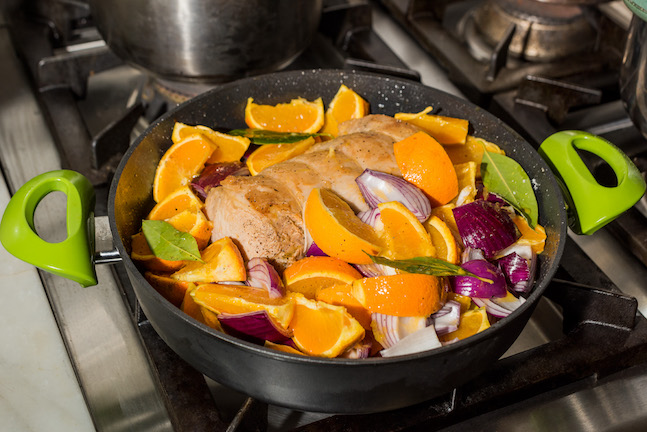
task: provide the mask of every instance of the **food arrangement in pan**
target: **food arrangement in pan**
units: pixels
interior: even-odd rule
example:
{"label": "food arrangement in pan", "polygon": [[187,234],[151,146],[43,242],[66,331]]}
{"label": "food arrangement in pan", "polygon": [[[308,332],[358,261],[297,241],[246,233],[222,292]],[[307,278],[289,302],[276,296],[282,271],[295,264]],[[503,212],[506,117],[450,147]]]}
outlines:
{"label": "food arrangement in pan", "polygon": [[538,220],[538,208],[531,182],[524,170],[496,145],[469,134],[468,120],[432,114],[432,106],[419,113],[400,112],[392,116],[370,114],[369,104],[352,89],[342,84],[326,109],[320,97],[312,102],[301,97],[273,105],[259,105],[250,97],[244,110],[247,129],[219,132],[205,126],[176,122],[170,139],[173,143],[158,163],[153,186],[155,205],[143,222],[143,230],[133,236],[131,257],[145,269],[145,277],[162,295],[192,317],[216,329],[281,351],[315,356],[359,358],[408,354],[447,345],[482,331],[523,303],[533,284],[537,253],[543,252],[546,235]]}
{"label": "food arrangement in pan", "polygon": [[[368,413],[405,407],[446,393],[485,371],[518,337],[555,274],[564,250],[568,225],[577,233],[590,234],[632,206],[645,192],[645,183],[633,163],[611,143],[582,131],[563,131],[546,138],[537,151],[500,120],[469,102],[413,81],[355,71],[313,70],[274,73],[227,83],[182,104],[160,117],[134,142],[120,163],[110,186],[108,217],[114,245],[123,265],[143,313],[164,342],[193,368],[222,384],[263,401],[300,410],[334,413]],[[10,253],[43,269],[87,286],[96,284],[92,185],[79,173],[61,170],[39,175],[22,186],[10,200],[0,225],[0,241]],[[68,238],[58,243],[46,243],[34,230],[33,215],[39,200],[52,191],[66,192]],[[586,150],[605,160],[618,178],[616,187],[599,186],[577,153]],[[299,132],[271,131],[275,112],[277,119],[296,118]]]}

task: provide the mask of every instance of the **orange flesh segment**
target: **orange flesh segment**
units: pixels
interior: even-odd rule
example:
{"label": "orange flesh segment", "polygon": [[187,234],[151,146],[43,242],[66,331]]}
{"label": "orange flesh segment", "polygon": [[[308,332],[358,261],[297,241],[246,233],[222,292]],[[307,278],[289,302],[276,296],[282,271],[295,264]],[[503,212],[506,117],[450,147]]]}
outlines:
{"label": "orange flesh segment", "polygon": [[428,114],[432,108],[428,107],[420,113],[395,113],[394,118],[416,125],[433,137],[441,144],[446,145],[456,145],[465,144],[469,128],[469,124],[468,120],[464,119]]}
{"label": "orange flesh segment", "polygon": [[266,130],[280,132],[290,132],[313,133],[318,132],[324,124],[324,113],[323,100],[319,98],[312,102],[302,98],[293,99],[288,103],[282,103],[275,105],[261,105],[254,103],[253,98],[248,98],[247,104],[245,110],[245,121],[249,128]]}
{"label": "orange flesh segment", "polygon": [[318,291],[327,288],[336,284],[350,284],[354,280],[361,278],[362,276],[354,267],[347,263],[334,257],[316,256],[304,258],[293,263],[284,272],[283,277],[285,286],[288,290],[301,293],[307,298],[314,299]]}

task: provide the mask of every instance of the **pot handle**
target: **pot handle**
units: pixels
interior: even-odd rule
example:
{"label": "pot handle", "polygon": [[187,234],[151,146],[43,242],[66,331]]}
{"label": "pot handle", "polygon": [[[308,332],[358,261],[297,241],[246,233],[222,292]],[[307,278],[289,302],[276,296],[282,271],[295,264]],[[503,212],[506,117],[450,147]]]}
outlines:
{"label": "pot handle", "polygon": [[[546,161],[557,177],[567,205],[569,224],[572,230],[579,234],[591,234],[633,206],[644,194],[647,186],[639,170],[623,151],[603,138],[586,132],[569,130],[558,132],[548,137],[539,147],[538,152]],[[576,150],[583,150],[593,153],[608,163],[614,172],[617,180],[617,186],[607,187],[599,184],[582,160]]]}
{"label": "pot handle", "polygon": [[[0,241],[7,251],[18,258],[39,268],[75,281],[86,287],[98,284],[94,264],[95,229],[94,222],[95,190],[89,180],[81,174],[71,170],[57,170],[38,175],[23,185],[10,200],[0,223]],[[67,238],[61,242],[51,243],[44,240],[36,233],[34,223],[35,210],[39,203],[45,196],[54,191],[64,192],[67,196],[66,219]]]}

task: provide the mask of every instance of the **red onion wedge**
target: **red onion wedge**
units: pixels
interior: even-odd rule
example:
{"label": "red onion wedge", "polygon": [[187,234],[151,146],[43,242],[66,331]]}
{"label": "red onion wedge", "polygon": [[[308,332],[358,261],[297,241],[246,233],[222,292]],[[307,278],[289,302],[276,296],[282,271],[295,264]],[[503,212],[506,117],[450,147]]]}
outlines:
{"label": "red onion wedge", "polygon": [[435,327],[437,335],[441,336],[457,330],[460,322],[460,303],[453,300],[448,300],[445,304],[439,311],[430,316],[429,320]]}
{"label": "red onion wedge", "polygon": [[536,264],[536,256],[529,245],[530,254],[523,253],[531,258],[526,258],[522,255],[516,252],[509,253],[496,261],[503,271],[510,286],[514,292],[525,293],[529,292],[532,286],[534,279]]}
{"label": "red onion wedge", "polygon": [[432,208],[429,200],[419,188],[405,180],[399,177],[389,174],[377,171],[367,169],[355,179],[366,202],[371,208],[375,208],[379,204],[384,202],[397,201],[405,205],[422,223],[430,216]]}
{"label": "red onion wedge", "polygon": [[207,165],[200,174],[200,175],[192,180],[191,185],[200,198],[205,199],[209,190],[213,187],[219,186],[221,181],[230,175],[240,175],[249,174],[244,163],[239,161],[237,162],[226,162]]}
{"label": "red onion wedge", "polygon": [[256,257],[249,260],[246,265],[247,269],[247,276],[246,285],[257,288],[265,289],[269,294],[270,298],[280,298],[284,296],[285,290],[282,280],[273,266],[267,261],[261,258]]}
{"label": "red onion wedge", "polygon": [[465,245],[474,248],[481,249],[487,258],[491,258],[498,252],[514,243],[520,236],[513,221],[507,213],[497,204],[482,200],[477,200],[470,203],[457,207],[452,210],[461,237]]}
{"label": "red onion wedge", "polygon": [[228,314],[222,313],[218,315],[218,319],[224,330],[228,333],[232,335],[243,339],[255,341],[268,341],[276,343],[282,343],[290,340],[290,336],[288,332],[276,325],[265,310],[251,312],[240,314]]}
{"label": "red onion wedge", "polygon": [[402,339],[396,344],[389,348],[381,351],[382,357],[390,357],[415,353],[437,348],[443,346],[439,340],[433,325],[430,325]]}
{"label": "red onion wedge", "polygon": [[312,242],[308,248],[306,252],[306,256],[327,256],[327,254],[322,251],[316,244],[317,243]]}
{"label": "red onion wedge", "polygon": [[472,298],[473,302],[479,307],[485,307],[488,314],[498,318],[502,318],[506,317],[520,306],[526,301],[523,297],[517,297],[511,293],[509,291],[506,296],[501,298],[492,298],[488,299],[476,298]]}
{"label": "red onion wedge", "polygon": [[372,319],[371,326],[375,339],[385,348],[389,348],[395,345],[402,339],[426,327],[427,325],[427,317],[401,317],[377,313],[370,314]]}
{"label": "red onion wedge", "polygon": [[[485,260],[473,260],[462,264],[461,267],[480,278],[468,276],[452,276],[451,278],[455,293],[466,296],[480,298],[503,297],[507,294],[506,280],[504,275],[499,267]],[[482,279],[490,280],[491,282],[486,281]]]}

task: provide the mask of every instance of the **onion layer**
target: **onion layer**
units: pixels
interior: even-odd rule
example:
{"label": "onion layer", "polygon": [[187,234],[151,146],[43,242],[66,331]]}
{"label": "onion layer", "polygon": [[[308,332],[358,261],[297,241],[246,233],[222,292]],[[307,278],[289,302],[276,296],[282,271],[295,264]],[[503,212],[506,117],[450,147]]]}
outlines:
{"label": "onion layer", "polygon": [[435,329],[433,325],[430,325],[404,338],[390,348],[382,350],[381,353],[382,357],[390,357],[415,353],[437,348],[442,346],[439,340]]}
{"label": "onion layer", "polygon": [[430,320],[433,324],[436,330],[437,335],[441,336],[457,330],[460,322],[460,303],[453,300],[448,300],[440,310],[430,316]]}
{"label": "onion layer", "polygon": [[481,299],[483,298],[472,298],[473,302],[479,307],[485,307],[488,314],[500,318],[506,317],[513,311],[522,305],[526,300],[522,297],[517,298],[516,296],[509,292],[508,292],[506,296],[499,298]]}
{"label": "onion layer", "polygon": [[377,313],[372,313],[371,327],[375,338],[384,348],[389,348],[395,345],[402,339],[426,327],[427,325],[427,317],[401,317]]}
{"label": "onion layer", "polygon": [[473,260],[462,264],[461,267],[479,277],[493,281],[487,282],[471,276],[451,276],[455,293],[466,296],[481,298],[502,297],[506,295],[507,291],[505,277],[500,268],[485,260]]}
{"label": "onion layer", "polygon": [[366,169],[361,175],[356,178],[356,182],[366,202],[371,208],[375,208],[379,204],[384,202],[397,201],[401,203],[406,207],[423,223],[430,216],[432,208],[430,202],[421,189],[401,178],[393,175],[377,171]]}
{"label": "onion layer", "polygon": [[483,200],[477,200],[470,203],[457,207],[452,210],[455,218],[459,233],[465,245],[477,249],[481,249],[487,258],[492,258],[498,252],[514,243],[519,236],[519,234],[514,223],[508,214],[504,211],[500,209],[499,205]]}
{"label": "onion layer", "polygon": [[246,265],[247,269],[247,276],[246,285],[257,288],[265,289],[269,294],[270,298],[280,298],[284,296],[285,292],[282,280],[272,265],[264,259],[256,257],[249,260]]}

